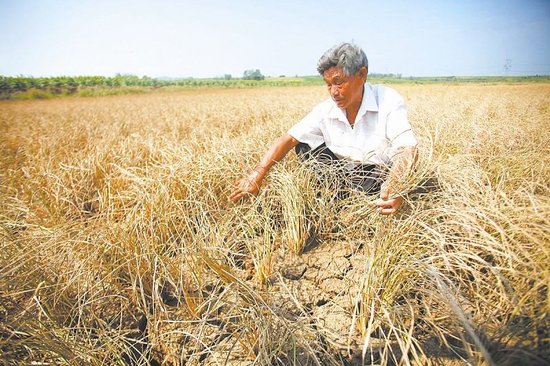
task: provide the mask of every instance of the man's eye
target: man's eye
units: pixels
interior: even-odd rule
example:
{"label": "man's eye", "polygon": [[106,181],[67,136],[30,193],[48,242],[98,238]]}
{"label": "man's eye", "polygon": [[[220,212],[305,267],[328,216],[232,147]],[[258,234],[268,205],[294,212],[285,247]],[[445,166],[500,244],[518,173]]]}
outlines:
{"label": "man's eye", "polygon": [[326,83],[327,88],[330,88],[331,86],[335,86],[339,87],[343,85],[344,81],[342,80],[337,80],[330,83]]}

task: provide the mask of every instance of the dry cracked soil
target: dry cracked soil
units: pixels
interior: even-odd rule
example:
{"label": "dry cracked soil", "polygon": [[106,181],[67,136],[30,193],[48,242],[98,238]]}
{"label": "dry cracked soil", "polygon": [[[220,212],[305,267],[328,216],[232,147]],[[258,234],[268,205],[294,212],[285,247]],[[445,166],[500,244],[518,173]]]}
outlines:
{"label": "dry cracked soil", "polygon": [[[247,337],[243,329],[252,327],[244,316],[233,316],[237,307],[241,309],[248,307],[250,312],[260,311],[266,313],[261,315],[269,325],[263,330],[267,333],[264,339],[258,339],[258,345],[270,337],[290,337],[288,341],[300,343],[290,359],[286,356],[274,357],[272,364],[316,365],[320,362],[329,364],[338,363],[351,365],[360,364],[362,341],[358,332],[354,331],[362,280],[365,274],[367,260],[359,245],[345,242],[332,242],[313,246],[299,255],[294,255],[278,250],[273,253],[271,275],[265,285],[258,285],[254,279],[250,262],[240,274],[238,284],[211,287],[218,297],[217,309],[209,311],[210,320],[198,319],[190,322],[188,307],[182,305],[172,291],[164,291],[166,307],[152,315],[148,322],[148,341],[152,348],[152,357],[158,364],[167,365],[194,364],[209,365],[225,364],[232,365],[252,364],[257,350],[248,349],[243,345],[255,342],[240,342],[239,337]],[[323,350],[308,348],[307,343],[322,345]]]}

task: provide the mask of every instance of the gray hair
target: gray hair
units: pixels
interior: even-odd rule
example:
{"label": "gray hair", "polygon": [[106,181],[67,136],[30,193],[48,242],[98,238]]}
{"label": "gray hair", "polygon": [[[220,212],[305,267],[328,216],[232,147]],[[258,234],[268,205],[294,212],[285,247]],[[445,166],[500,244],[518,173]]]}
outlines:
{"label": "gray hair", "polygon": [[362,49],[356,45],[349,43],[342,43],[332,47],[323,54],[319,60],[317,66],[317,70],[321,76],[329,69],[333,67],[341,67],[343,70],[345,75],[350,76],[358,72],[363,66],[368,68],[368,60],[366,55]]}

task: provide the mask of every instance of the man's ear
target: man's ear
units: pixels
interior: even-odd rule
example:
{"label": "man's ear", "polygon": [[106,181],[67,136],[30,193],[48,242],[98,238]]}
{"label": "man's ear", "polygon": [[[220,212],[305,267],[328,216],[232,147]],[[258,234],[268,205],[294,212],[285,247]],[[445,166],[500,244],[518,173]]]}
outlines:
{"label": "man's ear", "polygon": [[366,79],[367,77],[368,72],[368,68],[364,66],[359,70],[359,72],[361,77]]}

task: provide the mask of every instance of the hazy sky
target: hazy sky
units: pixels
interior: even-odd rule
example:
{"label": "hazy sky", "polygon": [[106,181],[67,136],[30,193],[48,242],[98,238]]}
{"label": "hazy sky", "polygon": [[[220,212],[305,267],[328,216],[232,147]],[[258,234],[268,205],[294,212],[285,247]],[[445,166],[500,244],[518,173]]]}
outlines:
{"label": "hazy sky", "polygon": [[[116,73],[127,73],[141,76],[210,77],[228,74],[240,77],[245,69],[260,69],[264,75],[313,75],[318,57],[328,48],[341,41],[354,41],[366,51],[372,72],[422,76],[449,75],[517,75],[550,74],[550,0],[435,0],[323,1],[276,0],[268,1],[238,0],[228,1],[146,0],[0,0],[0,75],[13,76],[96,75],[112,76]],[[509,72],[504,67],[507,59],[511,60]]]}

